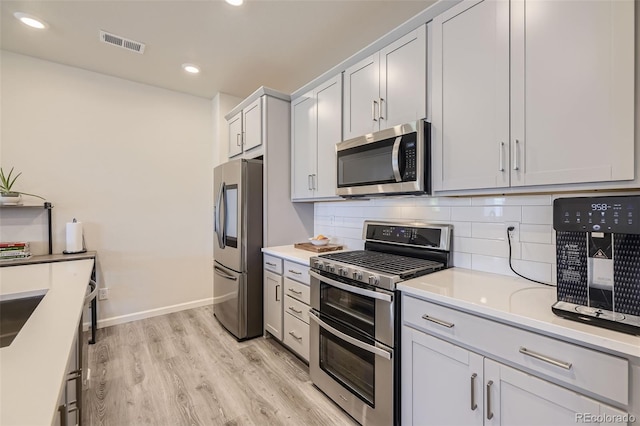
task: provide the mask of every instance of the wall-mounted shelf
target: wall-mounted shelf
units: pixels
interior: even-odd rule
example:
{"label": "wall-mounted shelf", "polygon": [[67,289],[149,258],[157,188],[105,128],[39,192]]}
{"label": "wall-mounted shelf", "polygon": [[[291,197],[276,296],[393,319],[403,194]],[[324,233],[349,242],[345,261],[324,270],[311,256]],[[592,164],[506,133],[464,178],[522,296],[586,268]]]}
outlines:
{"label": "wall-mounted shelf", "polygon": [[53,254],[52,229],[52,211],[53,206],[51,202],[45,202],[41,204],[24,204],[12,205],[0,204],[0,209],[40,209],[44,208],[47,212],[48,243],[48,254],[51,255]]}

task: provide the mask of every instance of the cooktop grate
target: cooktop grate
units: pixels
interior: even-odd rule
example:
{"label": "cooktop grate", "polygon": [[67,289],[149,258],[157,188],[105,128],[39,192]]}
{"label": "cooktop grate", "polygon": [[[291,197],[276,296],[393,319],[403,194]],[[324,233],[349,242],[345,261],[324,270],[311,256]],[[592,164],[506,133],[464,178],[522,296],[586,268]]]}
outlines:
{"label": "cooktop grate", "polygon": [[434,261],[367,250],[356,250],[344,252],[324,254],[320,256],[321,258],[341,262],[377,272],[403,276],[421,274],[435,271],[443,268],[445,264]]}

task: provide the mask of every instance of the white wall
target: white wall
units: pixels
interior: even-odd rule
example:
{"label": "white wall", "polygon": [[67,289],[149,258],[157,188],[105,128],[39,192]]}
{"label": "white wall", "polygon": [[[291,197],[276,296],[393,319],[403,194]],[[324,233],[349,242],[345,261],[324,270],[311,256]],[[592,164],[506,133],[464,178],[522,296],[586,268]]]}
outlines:
{"label": "white wall", "polygon": [[[556,283],[555,236],[553,228],[553,201],[558,195],[547,194],[543,195],[528,195],[468,197],[417,197],[374,199],[362,201],[350,201],[315,203],[315,234],[321,233],[332,238],[332,243],[344,244],[350,249],[362,249],[364,244],[362,237],[362,226],[365,219],[415,221],[452,224],[454,228],[453,257],[454,266],[512,276],[508,263],[509,248],[506,237],[506,227],[513,224],[516,228],[512,246],[512,264],[516,271],[530,278],[551,283]],[[562,197],[572,196],[609,195],[613,194],[563,194]]]}
{"label": "white wall", "polygon": [[[84,223],[87,248],[98,252],[99,286],[110,288],[110,299],[99,303],[99,319],[106,324],[161,312],[209,303],[212,298],[213,216],[212,185],[213,154],[212,107],[210,100],[182,94],[0,50],[1,119],[0,144],[0,164],[5,168],[15,167],[23,172],[16,189],[43,195],[53,203],[54,253],[62,252],[65,242],[65,223],[75,217]],[[4,210],[0,218],[2,222],[0,240],[35,239],[35,250],[46,249],[41,241],[44,233],[42,212],[38,211],[20,216]]]}

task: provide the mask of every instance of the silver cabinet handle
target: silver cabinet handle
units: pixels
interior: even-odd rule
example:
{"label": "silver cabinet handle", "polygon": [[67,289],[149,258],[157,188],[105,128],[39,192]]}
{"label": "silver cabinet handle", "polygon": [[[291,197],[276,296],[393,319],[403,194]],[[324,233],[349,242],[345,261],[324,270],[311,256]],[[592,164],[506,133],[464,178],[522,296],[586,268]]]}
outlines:
{"label": "silver cabinet handle", "polygon": [[369,290],[341,283],[341,282],[325,277],[313,271],[309,271],[309,275],[314,278],[324,283],[340,289],[350,293],[358,294],[363,296],[381,300],[391,303],[393,299],[392,295],[385,293],[381,291],[377,291]]}
{"label": "silver cabinet handle", "polygon": [[302,275],[302,273],[291,269],[289,269],[288,272],[289,272],[296,275]]}
{"label": "silver cabinet handle", "polygon": [[486,386],[487,406],[487,419],[490,420],[495,416],[491,410],[491,388],[494,382],[490,380],[487,384]]}
{"label": "silver cabinet handle", "polygon": [[449,328],[453,328],[455,324],[444,321],[430,316],[426,314],[422,315],[422,319],[433,322],[439,325]]}
{"label": "silver cabinet handle", "polygon": [[504,142],[500,142],[498,146],[499,146],[499,170],[500,172],[504,172],[505,171],[504,162]]}
{"label": "silver cabinet handle", "polygon": [[312,190],[312,176],[310,173],[308,176],[308,190]]}
{"label": "silver cabinet handle", "polygon": [[380,97],[379,100],[379,119],[384,119],[383,112],[383,103],[384,99]]}
{"label": "silver cabinet handle", "polygon": [[316,185],[317,178],[316,174],[312,174],[312,188],[310,189],[315,190],[317,189],[317,183]]}
{"label": "silver cabinet handle", "polygon": [[301,310],[296,310],[294,307],[290,306],[289,305],[288,309],[293,312],[299,315],[303,313],[302,312]]}
{"label": "silver cabinet handle", "polygon": [[375,108],[377,104],[378,106],[378,101],[374,100],[372,102],[372,117],[373,121],[378,121],[377,117],[376,119]]}
{"label": "silver cabinet handle", "polygon": [[280,286],[281,285],[276,285],[275,290],[275,301],[280,301],[279,297],[278,296],[278,290]]}
{"label": "silver cabinet handle", "polygon": [[278,266],[274,263],[268,262],[264,262],[266,263],[266,265],[274,267]]}
{"label": "silver cabinet handle", "polygon": [[302,295],[302,292],[300,291],[296,291],[295,289],[291,288],[288,289],[288,290],[293,293],[298,295]]}
{"label": "silver cabinet handle", "polygon": [[309,314],[309,319],[315,322],[326,331],[346,342],[366,351],[382,357],[390,361],[392,357],[392,353],[382,348],[376,346],[370,345],[348,335],[343,333],[327,324],[319,318],[317,313],[310,311]]}
{"label": "silver cabinet handle", "polygon": [[551,364],[558,367],[568,370],[572,369],[572,363],[560,361],[542,354],[529,350],[524,347],[520,347],[519,352],[523,354],[534,358]]}
{"label": "silver cabinet handle", "polygon": [[302,339],[302,337],[296,336],[294,332],[290,331],[288,334],[292,336],[295,339],[299,341],[303,340]]}
{"label": "silver cabinet handle", "polygon": [[518,139],[515,139],[514,146],[513,165],[513,170],[515,171],[519,170],[519,157],[518,153],[519,141]]}
{"label": "silver cabinet handle", "polygon": [[236,138],[236,144],[237,146],[241,146],[242,142],[241,141],[241,134],[239,133],[237,133]]}
{"label": "silver cabinet handle", "polygon": [[471,406],[470,404],[471,411],[475,411],[477,408],[477,404],[475,401],[475,379],[477,378],[477,374],[473,373],[471,376],[471,402]]}

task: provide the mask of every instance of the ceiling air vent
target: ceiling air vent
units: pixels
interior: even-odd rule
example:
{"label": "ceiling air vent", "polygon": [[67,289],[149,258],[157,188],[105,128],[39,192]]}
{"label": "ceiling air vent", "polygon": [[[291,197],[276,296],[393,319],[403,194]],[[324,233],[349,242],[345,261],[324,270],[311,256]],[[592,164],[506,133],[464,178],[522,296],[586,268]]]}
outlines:
{"label": "ceiling air vent", "polygon": [[123,48],[143,55],[145,48],[145,44],[132,40],[110,33],[104,31],[100,31],[100,38],[102,42]]}

